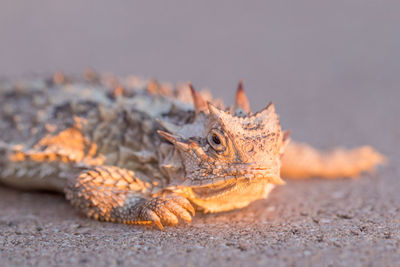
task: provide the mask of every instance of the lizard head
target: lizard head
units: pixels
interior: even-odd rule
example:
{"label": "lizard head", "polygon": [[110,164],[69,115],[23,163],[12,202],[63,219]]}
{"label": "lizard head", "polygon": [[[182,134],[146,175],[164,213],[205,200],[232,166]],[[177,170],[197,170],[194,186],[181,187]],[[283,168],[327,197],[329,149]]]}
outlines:
{"label": "lizard head", "polygon": [[280,177],[280,158],[289,139],[287,133],[282,132],[278,117],[274,106],[271,102],[266,108],[256,113],[251,113],[247,99],[244,93],[241,81],[237,90],[235,106],[229,109],[220,108],[204,101],[199,93],[190,85],[195,109],[195,117],[192,123],[180,125],[173,124],[165,121],[161,122],[162,126],[169,132],[159,131],[161,135],[171,142],[180,153],[183,163],[185,180],[183,185],[195,188],[213,188],[216,190],[207,190],[208,194],[215,194],[223,189],[230,188],[240,183],[250,184],[254,182],[261,182],[276,184],[284,183]]}

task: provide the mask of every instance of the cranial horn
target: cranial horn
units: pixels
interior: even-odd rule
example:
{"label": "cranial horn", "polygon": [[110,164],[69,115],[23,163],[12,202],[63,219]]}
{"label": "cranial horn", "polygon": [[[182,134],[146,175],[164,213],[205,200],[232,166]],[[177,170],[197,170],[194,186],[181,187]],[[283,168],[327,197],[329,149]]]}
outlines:
{"label": "cranial horn", "polygon": [[198,91],[194,89],[193,85],[189,82],[189,87],[190,87],[194,105],[196,115],[200,113],[201,112],[207,112],[207,104],[206,102]]}
{"label": "cranial horn", "polygon": [[283,132],[283,142],[285,142],[289,140],[290,139],[291,131],[289,130],[287,130]]}
{"label": "cranial horn", "polygon": [[158,129],[157,133],[162,136],[177,147],[179,149],[183,151],[187,151],[190,149],[189,145],[183,142],[178,141],[178,137],[175,136],[166,132],[159,130]]}
{"label": "cranial horn", "polygon": [[267,107],[260,111],[254,114],[255,117],[263,117],[268,116],[274,114],[276,115],[275,107],[273,103],[274,102],[270,102]]}
{"label": "cranial horn", "polygon": [[225,114],[225,112],[216,107],[212,104],[210,102],[206,103],[208,104],[208,109],[210,114],[220,118],[221,116],[222,118]]}
{"label": "cranial horn", "polygon": [[250,107],[248,99],[243,89],[243,80],[240,80],[238,86],[238,88],[236,94],[235,105],[235,109],[239,108],[243,109],[246,113],[250,113]]}
{"label": "cranial horn", "polygon": [[282,143],[282,145],[280,149],[280,154],[283,155],[287,147],[288,146],[291,139],[290,137],[291,131],[287,130],[283,132]]}
{"label": "cranial horn", "polygon": [[266,108],[266,110],[270,111],[271,112],[275,112],[275,106],[273,102],[270,102]]}

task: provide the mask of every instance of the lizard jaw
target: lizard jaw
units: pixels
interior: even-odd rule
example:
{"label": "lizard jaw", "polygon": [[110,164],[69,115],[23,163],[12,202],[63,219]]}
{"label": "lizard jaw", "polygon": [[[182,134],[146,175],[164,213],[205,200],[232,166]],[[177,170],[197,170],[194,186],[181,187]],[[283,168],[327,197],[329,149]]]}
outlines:
{"label": "lizard jaw", "polygon": [[256,173],[251,173],[240,176],[231,175],[227,175],[222,177],[215,177],[198,179],[194,179],[188,178],[184,181],[182,185],[195,188],[200,187],[205,187],[209,188],[211,186],[215,185],[224,184],[231,181],[235,182],[242,181],[247,180],[245,181],[251,182],[255,180],[262,180],[274,184],[283,185],[286,183],[281,178],[279,174],[268,172],[254,172]]}
{"label": "lizard jaw", "polygon": [[206,213],[221,212],[244,207],[256,200],[265,198],[274,186],[275,185],[267,181],[269,179],[262,178],[250,180],[245,178],[228,181],[206,186],[207,185],[181,188],[182,192],[197,209]]}
{"label": "lizard jaw", "polygon": [[210,183],[200,185],[190,186],[197,199],[208,200],[219,198],[223,196],[236,191],[241,190],[246,187],[257,184],[279,184],[273,181],[278,181],[280,185],[285,182],[282,179],[271,176],[253,175],[241,176],[243,177],[227,178],[227,177],[215,179]]}

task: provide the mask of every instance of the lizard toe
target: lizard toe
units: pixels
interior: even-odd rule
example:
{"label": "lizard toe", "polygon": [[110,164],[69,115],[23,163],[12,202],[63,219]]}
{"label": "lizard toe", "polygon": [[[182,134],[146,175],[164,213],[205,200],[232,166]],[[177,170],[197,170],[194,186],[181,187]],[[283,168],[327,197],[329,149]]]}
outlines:
{"label": "lizard toe", "polygon": [[195,210],[192,205],[186,198],[179,196],[175,196],[173,199],[174,202],[188,211],[189,211],[192,216],[195,216]]}
{"label": "lizard toe", "polygon": [[176,215],[169,210],[165,205],[159,205],[154,211],[158,216],[161,220],[162,223],[166,225],[174,225],[178,224],[179,221]]}
{"label": "lizard toe", "polygon": [[143,221],[149,221],[155,224],[160,230],[164,231],[164,228],[162,224],[159,216],[153,211],[149,209],[144,209],[142,212],[142,217],[141,215]]}
{"label": "lizard toe", "polygon": [[192,217],[188,211],[180,205],[174,201],[167,201],[165,205],[171,212],[181,219],[189,223],[192,221]]}

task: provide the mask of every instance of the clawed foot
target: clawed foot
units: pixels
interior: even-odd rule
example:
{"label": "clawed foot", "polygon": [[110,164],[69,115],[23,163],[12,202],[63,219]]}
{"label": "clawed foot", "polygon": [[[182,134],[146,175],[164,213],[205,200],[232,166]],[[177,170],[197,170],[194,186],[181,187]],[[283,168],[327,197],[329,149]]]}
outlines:
{"label": "clawed foot", "polygon": [[195,211],[193,207],[187,199],[180,196],[173,195],[175,196],[156,197],[144,202],[141,208],[139,216],[141,220],[145,221],[149,221],[153,223],[158,226],[161,230],[165,230],[164,229],[163,225],[174,225],[178,224],[180,218],[181,219],[187,222],[191,222],[192,218],[195,214]]}

